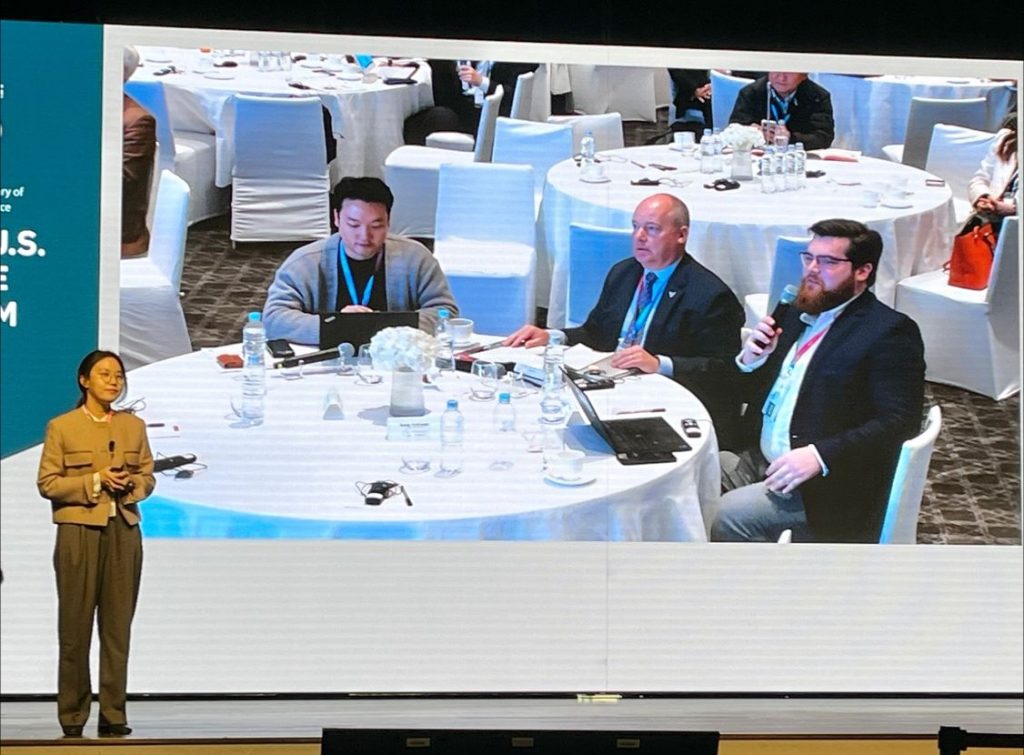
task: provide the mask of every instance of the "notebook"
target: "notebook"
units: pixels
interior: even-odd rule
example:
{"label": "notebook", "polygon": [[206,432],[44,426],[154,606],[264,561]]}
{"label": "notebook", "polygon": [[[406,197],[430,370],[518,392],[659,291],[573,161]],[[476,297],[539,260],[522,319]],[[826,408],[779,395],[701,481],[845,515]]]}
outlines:
{"label": "notebook", "polygon": [[606,420],[600,418],[586,393],[567,375],[566,381],[590,424],[612,449],[621,464],[638,464],[672,462],[676,460],[672,452],[691,450],[691,446],[661,417],[654,417]]}
{"label": "notebook", "polygon": [[418,328],[419,318],[417,311],[403,312],[335,313],[320,314],[319,349],[323,350],[336,347],[343,343],[351,343],[357,352],[360,346],[369,342],[373,336],[384,328],[403,326]]}

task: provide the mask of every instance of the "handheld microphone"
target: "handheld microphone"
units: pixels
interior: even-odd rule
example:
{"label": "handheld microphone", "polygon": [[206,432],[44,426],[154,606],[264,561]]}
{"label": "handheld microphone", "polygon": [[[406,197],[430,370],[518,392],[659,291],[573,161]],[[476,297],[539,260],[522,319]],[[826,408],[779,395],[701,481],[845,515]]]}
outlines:
{"label": "handheld microphone", "polygon": [[776,327],[778,327],[781,318],[784,317],[790,306],[797,296],[798,290],[795,285],[789,284],[783,289],[778,302],[771,315]]}
{"label": "handheld microphone", "polygon": [[[341,355],[339,347],[327,349],[284,359],[273,364],[273,369],[297,367],[308,364],[335,359],[338,359]],[[350,344],[348,349],[352,350]]]}

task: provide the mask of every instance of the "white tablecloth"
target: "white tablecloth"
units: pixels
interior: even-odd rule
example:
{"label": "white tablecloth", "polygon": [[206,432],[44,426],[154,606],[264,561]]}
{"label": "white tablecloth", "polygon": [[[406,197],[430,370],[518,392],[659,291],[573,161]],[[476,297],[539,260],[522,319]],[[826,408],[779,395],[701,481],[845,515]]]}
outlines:
{"label": "white tablecloth", "polygon": [[869,156],[880,157],[883,146],[904,143],[907,118],[912,97],[948,99],[962,99],[982,97],[988,99],[988,130],[995,131],[1011,102],[1014,92],[1007,83],[967,77],[956,78],[933,76],[907,76],[889,75],[864,78],[841,74],[817,73],[810,76],[831,92],[836,124],[836,138],[833,146],[846,149],[859,150]]}
{"label": "white tablecloth", "polygon": [[[193,453],[208,467],[188,480],[159,475],[156,494],[143,505],[146,536],[584,540],[705,540],[701,506],[715,506],[720,488],[717,444],[707,411],[685,388],[665,377],[647,376],[589,394],[602,417],[623,409],[665,408],[661,416],[677,429],[682,417],[698,418],[703,437],[689,440],[694,450],[678,453],[676,463],[624,466],[606,451],[588,450],[584,470],[597,479],[578,488],[555,485],[542,477],[542,454],[527,452],[526,441],[517,435],[511,444],[514,466],[505,472],[488,469],[495,457],[491,418],[496,401],[476,402],[465,395],[474,377],[460,372],[444,391],[426,387],[426,407],[433,413],[441,412],[449,395],[457,397],[466,420],[464,472],[447,480],[436,476],[439,441],[425,441],[432,470],[418,475],[399,471],[405,441],[386,441],[385,430],[390,380],[372,387],[314,364],[301,379],[287,379],[278,371],[269,372],[264,425],[239,428],[230,409],[231,398],[240,394],[240,375],[217,367],[214,352],[207,350],[149,365],[129,374],[130,398],[145,396],[144,420],[179,425],[181,434],[168,438],[166,429],[150,429],[150,442],[155,454]],[[414,505],[408,508],[400,496],[387,499],[381,507],[366,506],[354,483],[391,479],[405,484]],[[539,394],[513,400],[520,429],[538,426]],[[323,397],[333,387],[343,396],[345,419],[322,420]],[[571,425],[566,432],[568,447],[589,446],[596,440],[588,425]]]}
{"label": "white tablecloth", "polygon": [[[759,179],[744,183],[739,190],[717,191],[702,187],[713,178],[692,170],[698,164],[666,146],[632,147],[603,154],[609,183],[583,183],[574,160],[561,161],[548,172],[543,202],[545,241],[541,262],[552,270],[548,315],[549,327],[564,326],[569,263],[569,225],[574,222],[629,230],[634,209],[642,199],[660,191],[674,194],[687,203],[692,217],[687,252],[714,271],[742,299],[747,294],[767,291],[776,240],[779,235],[805,236],[811,223],[836,216],[860,220],[879,232],[885,245],[874,290],[882,302],[893,304],[896,282],[910,275],[938,268],[948,258],[954,226],[952,196],[948,187],[926,187],[927,172],[877,159],[863,158],[858,163],[808,160],[808,169],[823,169],[826,177],[807,180],[807,188],[797,192],[762,194]],[[908,208],[861,207],[861,198],[865,185],[885,182],[905,177],[910,192]],[[647,176],[693,182],[684,188],[629,185],[630,181]],[[644,165],[655,163],[679,167],[675,171],[662,171],[633,164],[630,159]]]}
{"label": "white tablecloth", "polygon": [[[429,66],[422,65],[415,74],[416,85],[386,85],[379,79],[371,83],[346,81],[323,69],[319,55],[310,53],[305,61],[295,63],[290,71],[261,71],[249,63],[249,52],[227,58],[239,65],[231,68],[216,68],[207,73],[195,72],[200,52],[192,49],[139,47],[144,62],[132,78],[163,81],[172,126],[175,130],[214,133],[217,137],[217,186],[230,186],[234,159],[233,138],[234,111],[232,96],[237,93],[268,96],[319,96],[331,115],[334,134],[340,139],[337,159],[332,168],[332,182],[345,175],[383,177],[383,161],[391,151],[404,143],[402,132],[405,117],[433,104]],[[156,77],[153,73],[170,65],[181,71]],[[289,83],[304,84],[308,89],[296,88]]]}

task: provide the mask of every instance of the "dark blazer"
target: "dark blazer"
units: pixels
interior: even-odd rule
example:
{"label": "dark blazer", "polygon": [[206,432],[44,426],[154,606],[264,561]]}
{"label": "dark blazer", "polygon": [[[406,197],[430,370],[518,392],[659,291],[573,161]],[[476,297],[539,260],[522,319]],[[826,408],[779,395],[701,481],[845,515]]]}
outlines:
{"label": "dark blazer", "polygon": [[[830,93],[826,89],[806,78],[796,89],[795,99],[790,106],[790,116],[786,125],[791,134],[790,143],[802,142],[806,150],[827,148],[832,144],[835,134],[834,116]],[[768,116],[768,77],[764,76],[743,87],[739,92],[729,121],[745,125],[758,124]]]}
{"label": "dark blazer", "polygon": [[[925,365],[921,335],[915,321],[877,301],[867,290],[840,314],[810,359],[792,417],[790,442],[793,448],[814,444],[828,468],[828,475],[812,478],[800,487],[810,528],[820,541],[877,542],[901,442],[919,433],[922,418]],[[758,447],[763,419],[761,409],[790,349],[805,327],[797,310],[791,307],[781,321],[782,333],[777,346],[763,367],[743,376],[741,386],[748,405],[743,422],[745,446]]]}
{"label": "dark blazer", "polygon": [[[673,378],[684,385],[698,397],[712,416],[721,447],[731,447],[740,406],[733,396],[731,380],[734,370],[734,359],[740,348],[740,330],[744,320],[743,310],[733,292],[712,272],[686,253],[669,281],[651,321],[644,347],[649,353],[671,357],[673,364]],[[615,264],[608,273],[599,299],[582,326],[565,330],[569,344],[582,343],[596,350],[610,352],[615,350],[622,324],[643,271],[642,266],[632,257]]]}
{"label": "dark blazer", "polygon": [[154,116],[129,96],[123,95],[123,153],[122,176],[122,256],[134,256],[147,252],[149,244],[150,233],[146,223],[156,147],[156,125]]}
{"label": "dark blazer", "polygon": [[[475,105],[473,98],[463,93],[462,83],[458,77],[456,60],[431,60],[429,62],[431,68],[433,93],[435,106],[451,108],[458,116],[461,123],[467,133],[475,133],[480,111]],[[501,116],[509,116],[511,108],[518,75],[537,70],[538,64],[496,62],[495,61],[490,72],[488,94],[492,94],[500,84],[505,89],[499,112]]]}
{"label": "dark blazer", "polygon": [[703,103],[694,96],[695,90],[709,84],[709,71],[697,69],[683,69],[669,68],[668,73],[673,85],[673,102],[677,119],[681,119],[688,109],[698,110],[702,112],[704,119],[704,125],[709,128],[712,126],[712,110],[710,97]]}

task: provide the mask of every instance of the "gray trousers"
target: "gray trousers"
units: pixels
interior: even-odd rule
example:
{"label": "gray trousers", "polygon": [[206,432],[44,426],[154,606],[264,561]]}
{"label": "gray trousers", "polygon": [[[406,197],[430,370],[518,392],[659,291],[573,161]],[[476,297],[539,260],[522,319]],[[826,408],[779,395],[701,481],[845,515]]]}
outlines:
{"label": "gray trousers", "polygon": [[786,496],[769,491],[763,483],[768,463],[758,449],[747,449],[737,454],[727,451],[720,452],[723,490],[727,491],[722,497],[711,528],[710,538],[714,541],[742,541],[775,542],[785,529],[791,529],[793,541],[814,541],[807,523],[803,503],[798,489]]}
{"label": "gray trousers", "polygon": [[127,666],[131,624],[135,610],[141,577],[142,547],[140,527],[127,524],[119,513],[110,519],[106,527],[69,524],[58,524],[54,557],[58,597],[59,666],[58,671],[58,718],[61,726],[83,726],[89,718],[92,694],[89,659],[94,616],[98,622],[100,641],[100,676],[99,699],[101,724],[126,724]]}

